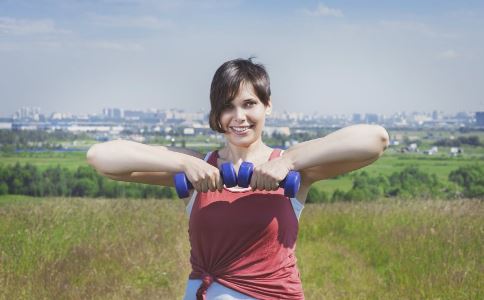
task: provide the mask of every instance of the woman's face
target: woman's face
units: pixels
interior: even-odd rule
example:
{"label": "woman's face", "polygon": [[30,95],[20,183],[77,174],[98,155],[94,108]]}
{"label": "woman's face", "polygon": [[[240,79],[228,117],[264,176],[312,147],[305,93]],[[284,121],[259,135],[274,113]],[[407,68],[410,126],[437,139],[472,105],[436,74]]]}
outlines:
{"label": "woman's face", "polygon": [[237,95],[233,100],[222,112],[220,118],[220,122],[225,132],[224,134],[226,139],[232,144],[241,147],[248,147],[253,143],[261,139],[262,132],[265,122],[265,115],[271,111],[271,102],[269,101],[266,107],[257,96],[251,83],[242,83],[240,87]]}

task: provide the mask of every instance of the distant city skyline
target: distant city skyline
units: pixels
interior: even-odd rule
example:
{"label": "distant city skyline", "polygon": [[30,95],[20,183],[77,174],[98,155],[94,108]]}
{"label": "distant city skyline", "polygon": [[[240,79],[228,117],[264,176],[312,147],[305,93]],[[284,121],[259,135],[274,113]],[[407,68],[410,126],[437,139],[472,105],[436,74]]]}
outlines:
{"label": "distant city skyline", "polygon": [[[208,111],[187,111],[180,109],[125,110],[118,108],[104,108],[102,113],[90,114],[83,114],[66,112],[46,113],[42,114],[39,107],[23,107],[9,118],[0,118],[0,130],[61,130],[75,132],[86,132],[101,131],[107,133],[112,131],[117,134],[125,130],[129,132],[153,132],[170,131],[174,128],[182,128],[185,134],[210,134]],[[336,114],[332,115],[310,114],[287,111],[279,112],[273,110],[272,114],[266,118],[265,132],[271,133],[279,131],[289,135],[290,128],[298,127],[321,128],[329,127],[334,128],[364,123],[369,124],[379,124],[388,128],[409,128],[458,129],[462,128],[477,129],[484,129],[484,112],[462,112],[454,114],[448,114],[441,112],[402,112],[389,115],[370,113]]]}
{"label": "distant city skyline", "polygon": [[[53,110],[49,111],[39,106],[23,106],[15,108],[12,112],[0,111],[0,117],[10,117],[23,108],[38,108],[41,114],[48,116],[54,113],[64,113],[76,115],[91,115],[102,114],[103,110],[109,108],[115,108],[123,110],[136,111],[163,110],[181,110],[187,112],[195,112],[202,111],[208,113],[210,110],[210,106],[197,109],[173,107],[155,107],[133,108],[129,108],[110,106],[106,106],[97,111],[84,111],[80,112],[76,111],[69,111]],[[308,115],[314,114],[325,115],[342,115],[365,114],[392,115],[402,113],[425,113],[429,114],[436,112],[443,114],[450,115],[461,113],[472,113],[484,111],[484,108],[480,110],[476,110],[462,109],[454,111],[447,111],[439,109],[421,110],[411,110],[391,111],[382,113],[371,111],[353,111],[349,110],[345,112],[337,113],[333,113],[322,111],[321,112],[315,111],[308,112],[298,111],[293,111],[276,107],[273,110],[274,113],[280,113],[287,112],[302,113]]]}
{"label": "distant city skyline", "polygon": [[104,107],[117,107],[125,109],[176,108],[188,111],[209,110],[209,86],[215,70],[226,60],[256,56],[255,61],[265,65],[270,75],[274,109],[278,111],[293,111],[308,114],[315,112],[323,115],[363,113],[388,114],[413,111],[455,113],[462,111],[484,111],[484,1],[423,1],[411,0],[403,2],[361,1],[328,1],[176,0],[101,0],[97,1],[59,0],[0,0],[0,115],[9,116],[22,106],[40,107],[43,112],[63,112],[88,113],[101,112]]}
{"label": "distant city skyline", "polygon": [[[21,112],[23,110],[27,110],[31,113],[34,112],[49,117],[53,114],[70,114],[74,116],[89,115],[93,116],[96,115],[101,115],[105,114],[105,110],[119,109],[122,113],[126,111],[139,111],[143,112],[156,111],[165,111],[176,110],[188,113],[193,113],[202,112],[208,114],[210,109],[185,109],[173,107],[169,108],[159,108],[153,107],[133,109],[118,107],[104,107],[99,111],[84,112],[64,111],[46,111],[41,108],[43,107],[33,106],[23,106],[10,113],[0,112],[0,117],[7,118],[11,117],[17,113]],[[366,115],[376,115],[389,116],[401,114],[422,114],[431,115],[435,113],[448,116],[455,115],[461,113],[472,114],[483,111],[462,110],[453,112],[449,112],[435,109],[428,111],[419,110],[407,111],[398,111],[386,113],[380,113],[368,111],[357,111],[342,113],[319,113],[315,111],[307,113],[299,111],[290,111],[277,109],[273,109],[273,114],[291,113],[308,115],[308,116],[316,114],[322,116],[326,115],[329,116],[334,115],[332,116],[340,115],[353,116],[358,114],[363,116]]]}

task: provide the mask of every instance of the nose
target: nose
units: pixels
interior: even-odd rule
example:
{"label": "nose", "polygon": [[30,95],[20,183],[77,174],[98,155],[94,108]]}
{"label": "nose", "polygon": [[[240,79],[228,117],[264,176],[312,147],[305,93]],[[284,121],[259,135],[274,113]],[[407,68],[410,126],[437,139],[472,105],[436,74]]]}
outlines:
{"label": "nose", "polygon": [[241,108],[237,107],[235,110],[235,113],[234,118],[236,122],[240,122],[241,123],[245,121],[246,120],[245,111]]}

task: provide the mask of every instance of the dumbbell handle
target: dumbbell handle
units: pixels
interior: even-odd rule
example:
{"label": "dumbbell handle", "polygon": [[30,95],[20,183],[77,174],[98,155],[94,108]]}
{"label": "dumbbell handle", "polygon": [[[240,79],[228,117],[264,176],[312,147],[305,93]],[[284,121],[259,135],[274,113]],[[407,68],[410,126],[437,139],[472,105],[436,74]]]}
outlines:
{"label": "dumbbell handle", "polygon": [[[295,197],[300,187],[300,183],[301,177],[299,171],[289,171],[285,178],[279,183],[279,186],[284,188],[284,192],[285,196],[290,197],[290,198]],[[250,183],[254,168],[253,164],[249,162],[243,162],[239,168],[238,177],[238,185],[241,187],[248,187]]]}
{"label": "dumbbell handle", "polygon": [[[192,183],[189,181],[184,172],[180,172],[175,174],[174,178],[175,188],[177,193],[180,198],[185,198],[189,196],[189,191],[194,188]],[[233,164],[230,162],[222,164],[220,171],[224,184],[228,187],[233,187],[237,185],[237,178]]]}

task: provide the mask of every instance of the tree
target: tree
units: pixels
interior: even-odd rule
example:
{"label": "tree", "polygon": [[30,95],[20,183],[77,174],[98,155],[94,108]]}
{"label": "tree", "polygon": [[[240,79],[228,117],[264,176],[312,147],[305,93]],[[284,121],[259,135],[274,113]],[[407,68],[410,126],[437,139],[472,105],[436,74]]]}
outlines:
{"label": "tree", "polygon": [[345,196],[345,192],[341,191],[340,189],[336,189],[333,193],[331,200],[331,202],[344,201],[346,200]]}
{"label": "tree", "polygon": [[0,182],[0,195],[4,195],[8,194],[8,187],[6,183],[4,182]]}
{"label": "tree", "polygon": [[330,200],[328,194],[324,191],[320,190],[314,186],[311,186],[308,192],[307,198],[306,199],[306,203],[319,203],[330,202]]}
{"label": "tree", "polygon": [[82,179],[78,179],[73,188],[72,193],[73,196],[84,197],[95,197],[98,191],[98,188],[97,183],[87,178],[80,178]]}
{"label": "tree", "polygon": [[439,181],[435,174],[431,175],[422,171],[416,166],[409,166],[399,172],[394,172],[389,178],[389,186],[385,189],[385,194],[390,197],[413,198],[436,198],[443,197],[443,185]]}
{"label": "tree", "polygon": [[484,171],[482,167],[478,165],[469,165],[467,166],[460,167],[456,170],[452,171],[449,175],[449,181],[454,182],[463,188],[463,193],[465,197],[476,198],[484,198]]}
{"label": "tree", "polygon": [[45,196],[69,196],[70,194],[71,187],[69,186],[69,182],[72,182],[72,173],[65,168],[61,168],[59,164],[55,167],[50,167],[43,172],[42,177],[43,178],[42,183],[44,187]]}

